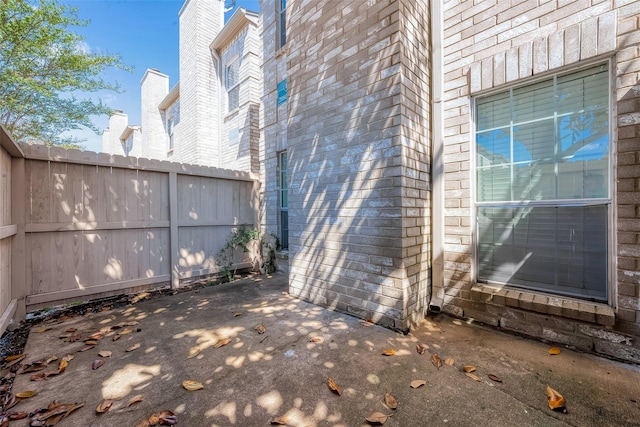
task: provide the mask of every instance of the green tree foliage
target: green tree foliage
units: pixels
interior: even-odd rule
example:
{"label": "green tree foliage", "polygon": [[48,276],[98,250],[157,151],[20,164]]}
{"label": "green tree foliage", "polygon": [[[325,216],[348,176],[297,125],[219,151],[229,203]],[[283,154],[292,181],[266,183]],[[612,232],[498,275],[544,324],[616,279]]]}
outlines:
{"label": "green tree foliage", "polygon": [[87,26],[89,22],[78,18],[76,8],[60,4],[53,0],[3,0],[0,4],[0,123],[11,133],[15,140],[22,142],[64,145],[77,145],[79,141],[60,135],[66,131],[80,129],[84,127],[99,131],[90,119],[92,115],[110,114],[111,109],[102,102],[91,99],[90,93],[102,90],[121,92],[120,84],[107,82],[99,75],[110,67],[128,70],[117,55],[92,53],[86,50],[83,37],[73,32],[70,28]]}

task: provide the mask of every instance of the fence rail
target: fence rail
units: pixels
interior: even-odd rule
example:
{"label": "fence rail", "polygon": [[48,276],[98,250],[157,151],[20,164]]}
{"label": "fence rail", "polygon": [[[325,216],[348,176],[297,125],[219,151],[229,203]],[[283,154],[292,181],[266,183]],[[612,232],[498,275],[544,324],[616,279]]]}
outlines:
{"label": "fence rail", "polygon": [[[233,228],[241,226],[252,228],[259,226],[259,181],[255,174],[204,167],[39,146],[18,145],[21,152],[2,151],[2,207],[0,211],[0,253],[2,268],[0,288],[0,309],[6,309],[12,299],[28,311],[51,305],[127,292],[141,287],[178,286],[182,280],[217,273],[220,269],[214,257],[226,242]],[[249,267],[253,254],[249,253],[237,267]]]}

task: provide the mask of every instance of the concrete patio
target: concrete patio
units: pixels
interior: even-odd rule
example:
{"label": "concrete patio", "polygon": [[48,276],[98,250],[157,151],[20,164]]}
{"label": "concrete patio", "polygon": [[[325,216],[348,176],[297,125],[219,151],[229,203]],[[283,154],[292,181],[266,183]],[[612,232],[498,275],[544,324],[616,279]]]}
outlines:
{"label": "concrete patio", "polygon": [[[25,350],[25,363],[55,354],[59,359],[42,372],[55,371],[61,358],[67,354],[75,355],[64,372],[42,381],[29,380],[34,373],[17,374],[12,392],[35,391],[36,395],[20,402],[9,411],[32,411],[57,399],[62,403],[85,402],[84,407],[76,410],[58,424],[64,426],[132,426],[165,409],[176,413],[179,426],[266,426],[279,417],[290,426],[367,426],[366,417],[377,411],[389,416],[385,426],[452,425],[456,426],[565,425],[581,426],[640,425],[640,368],[561,348],[560,355],[548,355],[549,344],[524,339],[444,316],[430,318],[407,336],[289,297],[286,276],[278,274],[268,278],[258,276],[223,285],[206,287],[169,296],[158,295],[124,307],[40,324],[32,328]],[[548,384],[566,397],[568,414],[550,411],[544,389]],[[111,330],[90,350],[80,352],[87,336],[123,322],[130,325]],[[454,365],[435,368],[430,355],[454,359]],[[205,388],[188,392],[181,384],[186,380],[200,381]],[[112,351],[102,367],[91,369],[100,351]],[[111,409],[101,415],[95,409],[105,399],[115,399]],[[474,365],[479,382],[463,374],[462,365]],[[75,329],[82,339],[69,343],[59,337]],[[385,393],[391,393],[398,401],[397,410],[384,405]],[[329,390],[326,378],[332,378],[342,389],[341,396]],[[29,426],[29,420],[11,421],[12,426]],[[426,380],[425,386],[411,388],[413,380]],[[143,396],[143,401],[126,406],[133,396]],[[420,343],[427,347],[423,356],[415,350]],[[502,382],[490,381],[488,374],[496,375]],[[388,349],[396,350],[390,357],[381,354]],[[125,351],[139,343],[140,347],[129,352]],[[257,326],[264,325],[264,333],[259,333]]]}

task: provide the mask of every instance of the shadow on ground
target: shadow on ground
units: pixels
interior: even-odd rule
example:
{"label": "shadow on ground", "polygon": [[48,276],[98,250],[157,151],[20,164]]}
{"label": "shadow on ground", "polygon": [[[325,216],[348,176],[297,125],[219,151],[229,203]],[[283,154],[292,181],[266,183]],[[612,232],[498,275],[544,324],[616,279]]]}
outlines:
{"label": "shadow on ground", "polygon": [[[558,425],[591,426],[614,425],[638,425],[640,418],[640,369],[562,348],[561,355],[549,356],[546,345],[464,323],[444,316],[427,320],[406,336],[289,297],[285,275],[277,274],[268,278],[255,277],[223,285],[143,301],[124,307],[33,326],[25,349],[27,362],[49,356],[75,355],[64,373],[42,381],[30,381],[31,373],[16,375],[13,393],[32,389],[37,395],[19,402],[11,411],[32,411],[57,399],[64,403],[85,402],[85,406],[72,413],[58,425],[81,426],[131,426],[165,409],[175,412],[180,426],[267,426],[276,417],[284,417],[290,426],[367,426],[366,417],[376,411],[390,416],[385,426],[453,425],[458,426]],[[109,331],[92,349],[78,352],[87,346],[82,341],[66,342],[58,337],[74,327],[83,338],[124,322],[130,325]],[[545,388],[548,383],[567,398],[568,415],[548,410]],[[454,359],[454,366],[434,367],[430,354]],[[94,411],[103,399],[115,399],[112,408],[102,415]],[[186,379],[201,382],[205,388],[190,392],[181,386]],[[464,375],[461,365],[475,365],[479,382]],[[92,364],[104,350],[113,352],[98,369],[92,369]],[[385,393],[391,393],[399,403],[394,411],[384,404]],[[343,389],[340,396],[328,389],[326,378],[331,378]],[[412,380],[424,380],[427,384],[417,389],[409,387]],[[416,351],[416,345],[423,343],[427,349],[423,356]],[[12,421],[11,426],[28,426],[28,420]],[[133,396],[143,396],[143,401],[127,406]],[[488,373],[501,378],[501,384],[488,379]],[[381,355],[386,348],[396,350],[393,356]],[[139,343],[140,347],[132,351],[125,350]],[[58,367],[55,361],[45,372]],[[262,335],[255,327],[264,325]],[[121,334],[128,327],[132,333]]]}

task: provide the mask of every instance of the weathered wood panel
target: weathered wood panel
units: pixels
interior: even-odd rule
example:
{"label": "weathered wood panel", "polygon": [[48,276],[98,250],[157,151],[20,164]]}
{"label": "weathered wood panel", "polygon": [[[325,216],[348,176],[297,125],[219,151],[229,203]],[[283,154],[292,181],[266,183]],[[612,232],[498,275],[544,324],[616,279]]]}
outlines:
{"label": "weathered wood panel", "polygon": [[[228,239],[233,228],[239,226],[256,227],[257,204],[253,198],[256,177],[250,174],[161,162],[140,161],[141,166],[137,167],[137,159],[87,154],[61,150],[25,147],[25,194],[27,206],[25,224],[25,264],[27,288],[26,305],[32,308],[78,299],[84,300],[97,296],[147,285],[151,286],[166,285],[174,274],[176,285],[180,280],[219,272],[215,256]],[[170,195],[170,173],[177,173],[175,195]],[[171,241],[172,226],[177,230],[174,245]],[[170,216],[172,199],[175,204],[175,218]]]}

